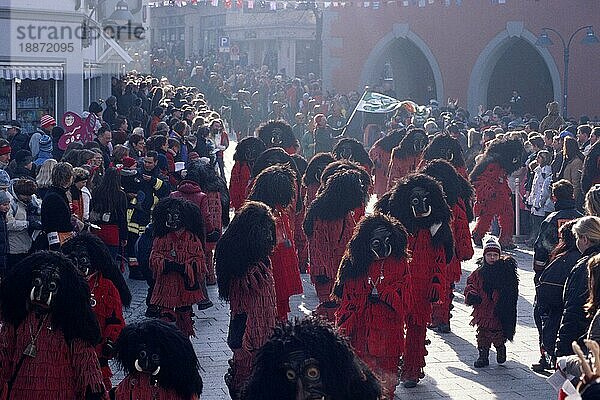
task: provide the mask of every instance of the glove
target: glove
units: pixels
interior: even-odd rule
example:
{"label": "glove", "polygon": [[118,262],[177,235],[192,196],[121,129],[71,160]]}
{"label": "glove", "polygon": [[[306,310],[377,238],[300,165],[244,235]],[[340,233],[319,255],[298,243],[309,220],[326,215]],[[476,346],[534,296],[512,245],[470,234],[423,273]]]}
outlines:
{"label": "glove", "polygon": [[186,274],[185,273],[185,266],[182,264],[177,263],[172,261],[169,261],[165,260],[164,263],[163,274],[168,274],[171,272],[176,272],[182,275]]}
{"label": "glove", "polygon": [[478,305],[482,303],[482,297],[474,293],[469,293],[466,298],[466,303],[469,305]]}

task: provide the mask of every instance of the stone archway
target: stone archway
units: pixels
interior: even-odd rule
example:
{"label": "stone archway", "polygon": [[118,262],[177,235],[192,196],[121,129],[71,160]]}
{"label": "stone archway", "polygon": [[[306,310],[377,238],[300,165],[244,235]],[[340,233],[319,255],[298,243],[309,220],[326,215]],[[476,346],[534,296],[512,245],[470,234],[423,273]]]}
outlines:
{"label": "stone archway", "polygon": [[[512,86],[518,85],[519,80],[525,80],[527,76],[514,70],[513,79],[507,82],[507,88],[499,88],[495,86],[490,90],[490,83],[495,84],[499,76],[506,75],[506,62],[507,52],[515,52],[519,54],[529,53],[535,60],[539,73],[548,75],[539,80],[538,85],[544,82],[551,84],[551,89],[535,94],[534,104],[530,105],[531,112],[535,111],[541,119],[545,113],[543,107],[547,101],[555,100],[561,103],[561,87],[560,74],[553,58],[547,49],[535,46],[536,36],[532,33],[525,29],[522,22],[507,22],[507,28],[490,41],[480,54],[471,72],[467,97],[467,105],[469,112],[473,115],[477,115],[479,105],[484,105],[489,108],[498,104],[488,104],[488,100],[500,99],[505,91],[509,93],[514,89],[520,89]],[[509,94],[506,101],[510,98]]]}
{"label": "stone archway", "polygon": [[432,52],[424,41],[416,34],[410,30],[409,24],[394,24],[393,30],[379,40],[365,62],[361,75],[361,84],[370,86],[382,84],[382,81],[386,62],[391,65],[391,73],[394,84],[393,88],[399,98],[411,98],[421,104],[427,104],[429,99],[435,98],[443,105],[444,91],[441,70]]}

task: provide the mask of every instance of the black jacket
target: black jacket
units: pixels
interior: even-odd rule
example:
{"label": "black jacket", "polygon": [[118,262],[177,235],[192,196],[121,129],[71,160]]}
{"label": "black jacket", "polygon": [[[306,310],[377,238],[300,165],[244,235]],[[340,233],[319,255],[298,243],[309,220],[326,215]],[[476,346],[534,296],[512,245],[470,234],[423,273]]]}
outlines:
{"label": "black jacket", "polygon": [[541,225],[539,234],[534,245],[534,271],[537,273],[543,271],[548,264],[550,254],[559,242],[558,231],[561,225],[567,221],[584,216],[576,209],[577,203],[573,200],[564,201],[560,200],[555,203],[555,212],[548,215]]}
{"label": "black jacket", "polygon": [[564,307],[556,344],[556,356],[573,355],[572,342],[577,340],[586,333],[590,322],[587,318],[583,308],[588,299],[588,279],[587,262],[589,258],[596,254],[600,253],[600,244],[587,249],[579,259],[567,278],[563,295]]}
{"label": "black jacket", "polygon": [[7,268],[6,262],[7,254],[9,251],[6,214],[4,213],[0,213],[0,278],[3,278],[6,274],[6,266]]}

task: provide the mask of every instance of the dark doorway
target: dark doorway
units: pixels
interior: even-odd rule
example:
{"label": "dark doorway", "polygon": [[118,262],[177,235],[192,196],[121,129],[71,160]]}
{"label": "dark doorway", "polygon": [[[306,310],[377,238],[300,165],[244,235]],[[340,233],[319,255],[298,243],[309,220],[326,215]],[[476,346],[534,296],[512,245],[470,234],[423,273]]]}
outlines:
{"label": "dark doorway", "polygon": [[552,80],[547,66],[544,60],[533,45],[521,39],[516,39],[507,45],[495,66],[492,72],[488,86],[487,97],[487,106],[490,110],[494,106],[507,104],[510,100],[513,90],[517,90],[522,98],[524,113],[530,113],[542,119],[546,112],[545,105],[554,99]]}
{"label": "dark doorway", "polygon": [[428,61],[422,52],[414,43],[407,39],[400,38],[391,43],[378,65],[379,69],[374,77],[376,81],[373,83],[376,88],[381,88],[384,93],[393,95],[397,98],[402,100],[407,99],[413,100],[419,104],[429,104],[429,99],[437,99],[436,87],[432,69]]}

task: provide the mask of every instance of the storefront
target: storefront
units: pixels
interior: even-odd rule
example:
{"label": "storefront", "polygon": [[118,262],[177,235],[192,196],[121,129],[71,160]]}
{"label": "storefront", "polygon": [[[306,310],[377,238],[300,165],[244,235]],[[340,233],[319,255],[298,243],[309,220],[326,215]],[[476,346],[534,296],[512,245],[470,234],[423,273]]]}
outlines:
{"label": "storefront", "polygon": [[55,116],[59,108],[58,99],[58,93],[62,89],[63,79],[63,65],[55,65],[0,65],[0,121],[16,120],[20,122],[24,131],[33,132],[39,124],[41,116],[45,114]]}

